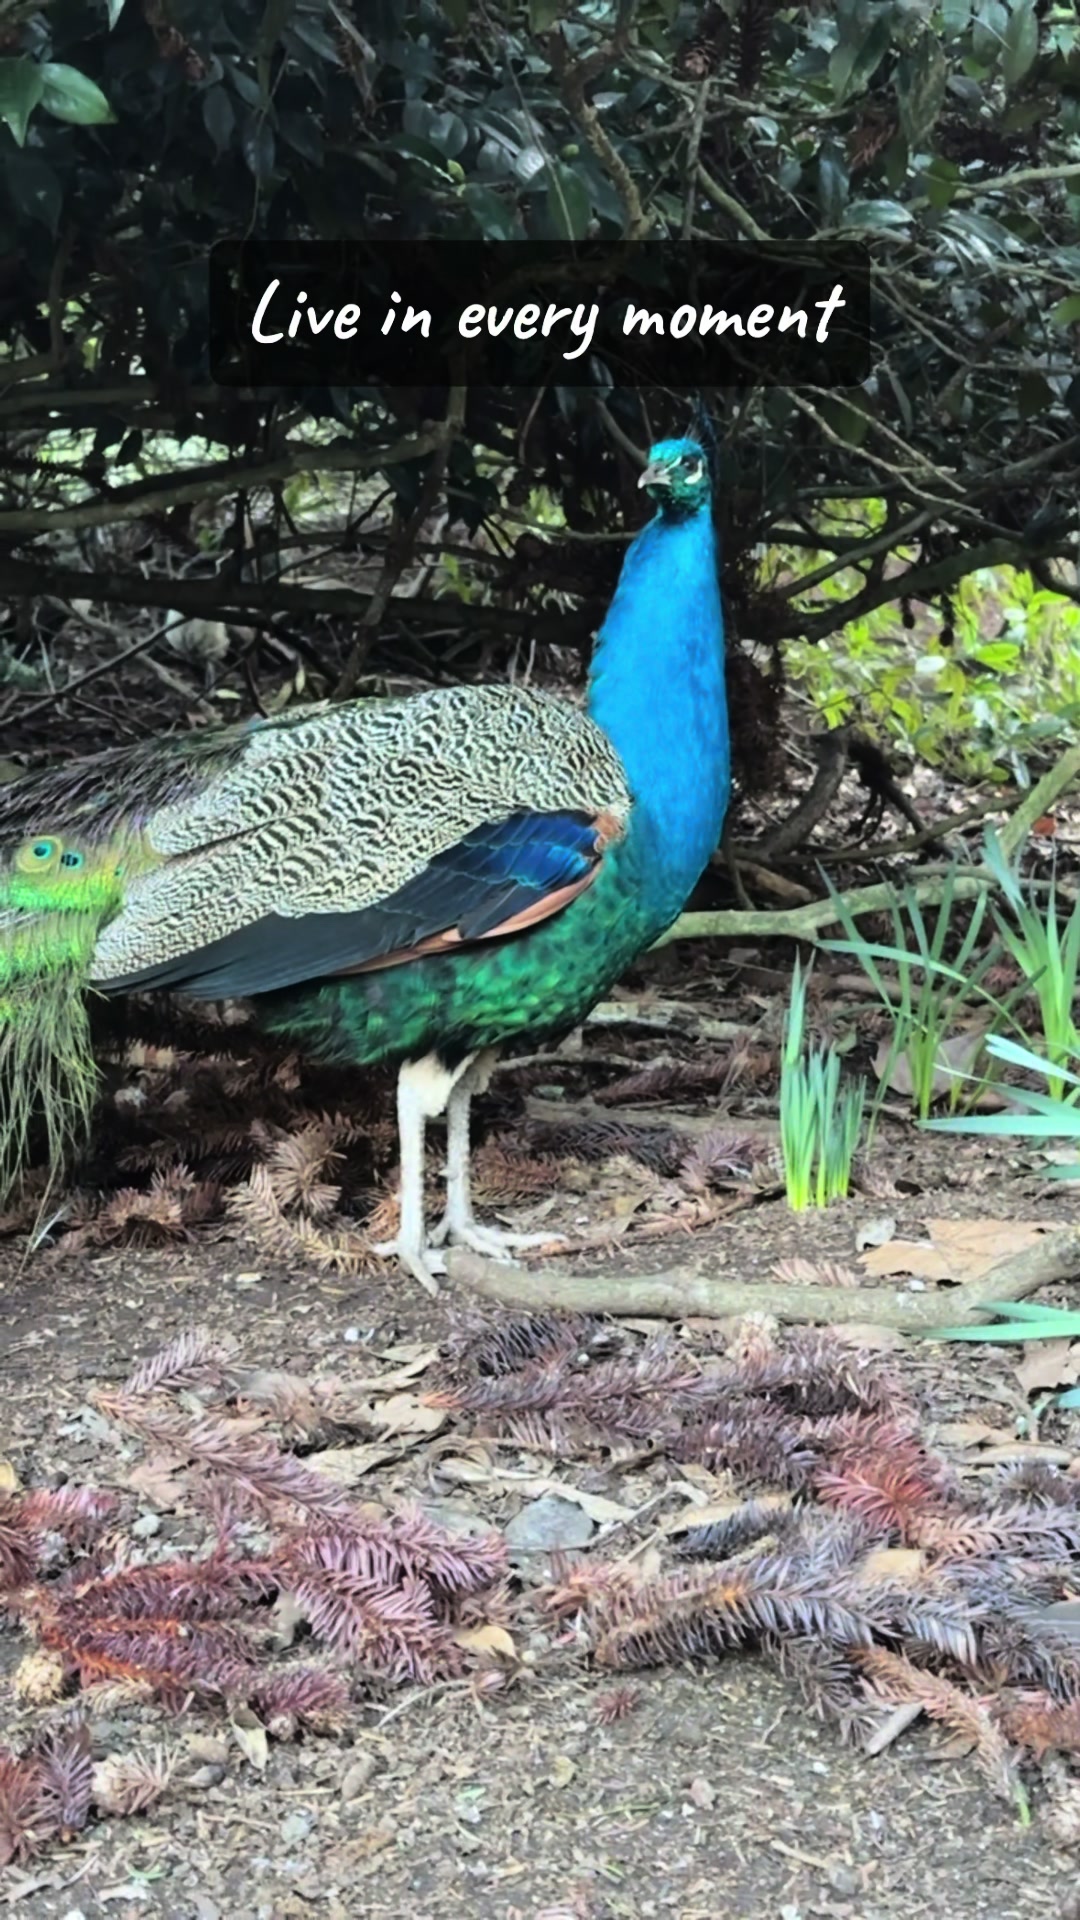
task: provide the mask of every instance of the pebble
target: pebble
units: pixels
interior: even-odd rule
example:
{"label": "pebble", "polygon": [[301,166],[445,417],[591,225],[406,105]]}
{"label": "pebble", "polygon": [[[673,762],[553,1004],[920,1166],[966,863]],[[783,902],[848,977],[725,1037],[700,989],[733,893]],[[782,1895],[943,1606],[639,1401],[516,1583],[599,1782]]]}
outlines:
{"label": "pebble", "polygon": [[363,1753],[350,1765],[342,1777],[340,1790],[342,1800],[347,1802],[360,1798],[377,1769],[378,1763],[376,1756],[370,1753]]}
{"label": "pebble", "polygon": [[307,1837],[315,1824],[315,1816],[309,1809],[299,1808],[289,1814],[281,1823],[279,1829],[280,1836],[284,1844],[290,1845]]}
{"label": "pebble", "polygon": [[529,1553],[583,1546],[589,1541],[595,1530],[594,1524],[580,1507],[555,1495],[545,1495],[520,1510],[505,1528],[506,1543],[512,1552]]}

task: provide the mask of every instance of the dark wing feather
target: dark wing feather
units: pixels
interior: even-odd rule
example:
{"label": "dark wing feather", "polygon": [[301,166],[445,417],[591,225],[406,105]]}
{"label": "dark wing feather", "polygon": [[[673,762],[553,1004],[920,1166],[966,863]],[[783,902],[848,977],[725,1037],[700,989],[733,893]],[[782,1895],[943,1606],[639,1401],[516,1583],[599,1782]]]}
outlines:
{"label": "dark wing feather", "polygon": [[171,987],[202,998],[247,996],[359,969],[390,956],[406,961],[423,943],[448,934],[463,942],[480,940],[524,915],[542,919],[547,901],[555,911],[565,890],[585,883],[600,862],[606,837],[597,819],[582,812],[522,813],[474,829],[384,900],[359,910],[307,914],[294,918],[273,914],[185,954],[120,978],[97,983],[112,992]]}

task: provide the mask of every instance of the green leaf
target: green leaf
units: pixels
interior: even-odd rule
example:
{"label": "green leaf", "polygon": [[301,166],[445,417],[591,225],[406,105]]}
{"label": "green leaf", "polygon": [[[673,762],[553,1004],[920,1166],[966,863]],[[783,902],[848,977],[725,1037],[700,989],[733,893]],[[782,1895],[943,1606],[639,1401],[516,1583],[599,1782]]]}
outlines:
{"label": "green leaf", "polygon": [[1021,1303],[986,1303],[985,1310],[1007,1318],[1011,1324],[970,1326],[924,1330],[920,1337],[940,1340],[1003,1343],[1033,1339],[1053,1339],[1080,1335],[1080,1313],[1071,1310]]}
{"label": "green leaf", "polygon": [[990,66],[995,62],[1001,49],[1008,20],[1007,9],[1001,0],[982,0],[976,10],[972,33],[972,50],[976,62]]}
{"label": "green leaf", "polygon": [[[836,100],[839,104],[852,93],[863,89],[882,61],[891,43],[891,23],[887,10],[878,16],[863,37],[841,38],[830,56],[828,72]],[[857,37],[862,27],[850,22]]]}
{"label": "green leaf", "polygon": [[850,445],[857,446],[862,444],[869,430],[870,422],[865,412],[857,410],[835,396],[826,396],[819,401],[819,411],[836,434]]}
{"label": "green leaf", "polygon": [[913,216],[910,211],[895,200],[885,198],[877,200],[861,200],[850,203],[845,212],[842,224],[846,227],[861,227],[869,229],[896,229],[910,225]]}
{"label": "green leaf", "polygon": [[409,135],[426,142],[439,153],[451,158],[456,157],[467,144],[468,130],[463,119],[453,111],[439,109],[429,102],[421,100],[406,101],[402,117],[403,130]]}
{"label": "green leaf", "polygon": [[901,123],[910,149],[921,148],[935,125],[943,103],[948,75],[948,64],[940,39],[927,31],[922,37],[911,54],[904,56],[899,65],[896,87]]}
{"label": "green leaf", "polygon": [[823,147],[818,157],[818,204],[823,224],[827,226],[839,225],[847,200],[849,184],[849,174],[840,148],[831,143]]}
{"label": "green leaf", "polygon": [[116,117],[108,101],[96,84],[75,68],[63,64],[47,62],[40,67],[44,82],[41,105],[55,117],[70,124],[91,125],[114,123]]}
{"label": "green leaf", "polygon": [[2,58],[0,62],[0,120],[8,125],[19,148],[24,145],[29,117],[42,98],[44,86],[41,68],[27,58]]}
{"label": "green leaf", "polygon": [[1057,326],[1066,327],[1080,322],[1080,292],[1063,298],[1052,308],[1049,316],[1052,323]]}
{"label": "green leaf", "polygon": [[204,92],[202,102],[202,114],[204,125],[219,155],[228,147],[234,131],[236,122],[235,110],[231,98],[223,85],[219,84],[210,87]]}
{"label": "green leaf", "polygon": [[513,203],[506,200],[491,188],[473,181],[463,189],[463,199],[484,239],[508,240],[521,237],[521,230]]}
{"label": "green leaf", "polygon": [[568,0],[529,0],[528,11],[528,25],[530,33],[539,34],[549,31],[568,9]]}
{"label": "green leaf", "polygon": [[931,207],[939,212],[951,204],[961,180],[961,170],[955,163],[936,156],[921,177],[925,187],[927,199]]}
{"label": "green leaf", "polygon": [[1039,47],[1039,27],[1033,0],[1020,0],[1010,13],[1003,37],[1002,72],[1007,89],[1014,89],[1027,74],[1037,58]]}
{"label": "green leaf", "polygon": [[972,0],[943,0],[942,11],[942,26],[946,36],[957,37],[966,32],[972,16]]}
{"label": "green leaf", "polygon": [[588,232],[592,211],[588,192],[579,174],[568,167],[555,162],[551,170],[552,176],[547,195],[547,210],[549,219],[557,237],[576,241],[584,239]]}

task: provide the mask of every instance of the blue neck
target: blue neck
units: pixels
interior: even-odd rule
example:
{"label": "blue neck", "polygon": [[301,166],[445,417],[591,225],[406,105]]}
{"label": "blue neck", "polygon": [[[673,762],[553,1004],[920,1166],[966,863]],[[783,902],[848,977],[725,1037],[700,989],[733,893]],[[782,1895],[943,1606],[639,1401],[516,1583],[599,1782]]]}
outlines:
{"label": "blue neck", "polygon": [[675,917],[719,841],[730,789],[730,760],[723,655],[723,625],[713,524],[708,507],[682,521],[666,521],[658,514],[631,545],[596,647],[589,684],[588,711],[610,738],[625,765],[635,803],[631,836],[650,850],[656,905]]}

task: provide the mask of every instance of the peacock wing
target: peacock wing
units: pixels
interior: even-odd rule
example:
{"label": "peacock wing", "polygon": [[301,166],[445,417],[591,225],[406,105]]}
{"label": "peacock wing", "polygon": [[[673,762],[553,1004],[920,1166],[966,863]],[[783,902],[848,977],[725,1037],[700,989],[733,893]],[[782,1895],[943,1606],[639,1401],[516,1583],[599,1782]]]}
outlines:
{"label": "peacock wing", "polygon": [[401,702],[361,702],[320,712],[301,722],[255,729],[199,786],[148,811],[119,909],[98,936],[90,978],[111,990],[169,985],[205,997],[259,993],[327,975],[393,963],[439,947],[513,931],[557,910],[593,879],[607,846],[622,833],[632,803],[621,763],[604,734],[579,711],[540,693],[506,687],[439,689]]}

